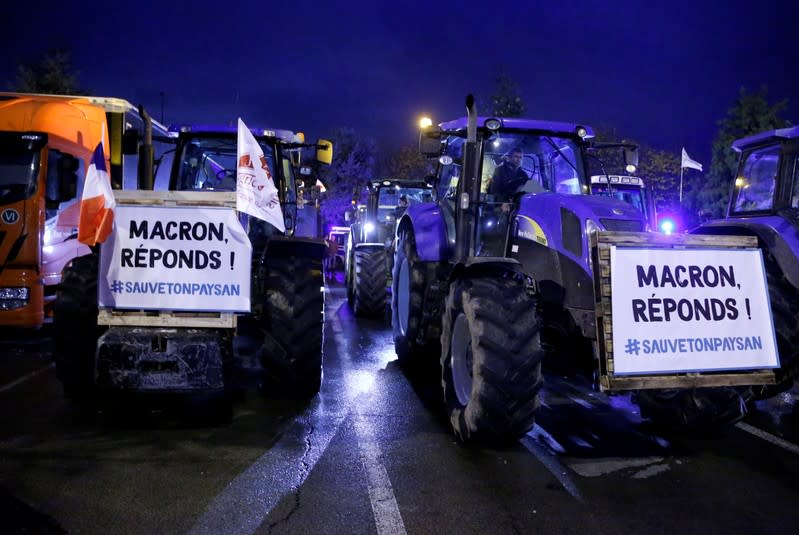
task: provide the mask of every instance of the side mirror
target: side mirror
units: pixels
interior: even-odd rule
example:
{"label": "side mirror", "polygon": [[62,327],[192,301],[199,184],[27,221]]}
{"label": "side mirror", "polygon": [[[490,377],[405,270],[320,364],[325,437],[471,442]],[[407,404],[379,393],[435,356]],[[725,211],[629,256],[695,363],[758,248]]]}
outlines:
{"label": "side mirror", "polygon": [[439,156],[441,152],[441,129],[437,126],[432,126],[421,130],[419,140],[419,151],[423,156],[431,158]]}
{"label": "side mirror", "polygon": [[122,139],[122,153],[126,155],[133,155],[138,154],[139,136],[138,132],[134,129],[129,129],[124,132]]}
{"label": "side mirror", "polygon": [[332,163],[333,153],[333,142],[328,140],[322,139],[317,140],[316,155],[316,159],[321,163],[330,165]]}
{"label": "side mirror", "polygon": [[629,173],[634,173],[638,166],[639,156],[638,147],[624,147],[624,156],[625,170]]}

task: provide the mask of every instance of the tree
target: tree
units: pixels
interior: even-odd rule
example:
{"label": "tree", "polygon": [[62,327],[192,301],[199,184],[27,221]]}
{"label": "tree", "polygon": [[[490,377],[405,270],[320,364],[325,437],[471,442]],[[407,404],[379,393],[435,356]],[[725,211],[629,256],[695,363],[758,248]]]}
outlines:
{"label": "tree", "polygon": [[726,116],[718,122],[719,129],[713,144],[710,171],[705,175],[692,179],[691,187],[684,199],[693,212],[714,218],[723,216],[737,167],[738,155],[730,148],[734,140],[767,130],[785,127],[790,123],[781,117],[787,106],[787,100],[783,100],[773,105],[769,104],[766,87],[762,87],[757,93],[747,93],[744,87],[740,89],[738,98],[729,109]]}
{"label": "tree", "polygon": [[15,91],[29,93],[66,94],[69,95],[86,94],[90,93],[78,85],[78,72],[73,70],[69,51],[62,49],[54,49],[49,51],[36,63],[29,65],[19,65],[18,70]]}
{"label": "tree", "polygon": [[408,145],[400,147],[384,156],[379,163],[379,176],[407,179],[422,179],[433,171],[430,168],[428,160],[421,155],[415,145]]}
{"label": "tree", "polygon": [[495,90],[491,97],[492,115],[496,117],[522,117],[526,108],[520,93],[517,83],[507,74],[503,71],[497,76]]}
{"label": "tree", "polygon": [[334,147],[333,163],[323,172],[322,180],[327,188],[321,210],[327,225],[341,225],[345,223],[344,214],[351,205],[353,198],[358,199],[369,181],[374,175],[376,156],[376,146],[374,140],[360,136],[351,128],[339,128],[332,136]]}

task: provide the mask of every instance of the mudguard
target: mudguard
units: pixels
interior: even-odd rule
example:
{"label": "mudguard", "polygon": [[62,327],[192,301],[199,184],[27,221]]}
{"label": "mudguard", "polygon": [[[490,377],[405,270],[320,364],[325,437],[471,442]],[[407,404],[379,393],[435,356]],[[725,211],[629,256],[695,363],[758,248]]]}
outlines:
{"label": "mudguard", "polygon": [[436,203],[420,203],[409,206],[397,226],[397,235],[407,229],[412,229],[415,236],[418,257],[421,261],[430,262],[444,261],[450,258],[452,254],[452,248],[447,238],[447,225],[441,209]]}

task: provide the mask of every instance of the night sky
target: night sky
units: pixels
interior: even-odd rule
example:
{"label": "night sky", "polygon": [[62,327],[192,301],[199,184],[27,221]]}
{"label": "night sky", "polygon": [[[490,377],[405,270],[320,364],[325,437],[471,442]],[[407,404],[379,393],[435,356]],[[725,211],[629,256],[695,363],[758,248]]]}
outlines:
{"label": "night sky", "polygon": [[682,145],[694,159],[708,165],[718,122],[733,103],[741,86],[752,92],[766,85],[772,102],[788,98],[787,119],[799,123],[799,76],[795,72],[799,50],[794,1],[682,0],[667,2],[631,1],[405,2],[267,1],[210,3],[206,1],[66,2],[16,0],[0,7],[0,85],[8,91],[15,79],[18,64],[35,62],[48,48],[68,48],[81,85],[97,95],[121,97],[146,107],[152,116],[167,123],[233,123],[240,115],[248,125],[303,130],[309,138],[328,136],[337,127],[347,126],[376,139],[383,146],[415,143],[417,117],[428,113],[437,122],[464,115],[464,96],[471,91],[487,105],[498,74],[503,71],[516,81],[527,106],[526,117],[579,122],[614,129],[620,134],[678,154]]}

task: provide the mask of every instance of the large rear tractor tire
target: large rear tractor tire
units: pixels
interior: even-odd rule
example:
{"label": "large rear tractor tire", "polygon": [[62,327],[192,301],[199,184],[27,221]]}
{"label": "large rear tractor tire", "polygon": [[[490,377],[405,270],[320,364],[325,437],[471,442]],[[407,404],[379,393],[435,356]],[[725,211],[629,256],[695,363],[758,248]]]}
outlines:
{"label": "large rear tractor tire", "polygon": [[386,265],[386,254],[384,249],[373,249],[371,250],[355,250],[354,255],[354,274],[352,307],[355,315],[362,317],[384,317],[387,293],[386,288],[387,276]]}
{"label": "large rear tractor tire", "polygon": [[679,390],[643,390],[635,392],[632,399],[640,408],[642,417],[650,419],[655,426],[672,432],[706,435],[718,435],[727,431],[746,415],[746,401],[749,396],[748,390],[729,387],[716,387]]}
{"label": "large rear tractor tire", "polygon": [[[425,356],[438,353],[438,343],[424,342],[420,340],[422,326],[423,310],[428,271],[419,259],[416,249],[415,237],[412,231],[405,230],[399,235],[395,256],[392,277],[392,295],[391,302],[392,326],[395,349],[400,365],[407,369],[411,369],[423,363]],[[440,319],[430,317],[430,323]],[[428,325],[427,329],[437,327],[436,325]]]}
{"label": "large rear tractor tire", "polygon": [[521,281],[509,278],[464,278],[451,284],[443,320],[441,340],[442,349],[441,366],[444,398],[452,429],[459,440],[465,444],[503,444],[518,440],[533,427],[539,392],[543,383],[541,364],[544,354],[540,342],[540,327],[535,298],[528,295]]}
{"label": "large rear tractor tire", "polygon": [[104,330],[97,323],[98,307],[97,294],[99,254],[91,254],[75,258],[70,262],[64,270],[57,292],[54,307],[53,329],[54,357],[57,375],[62,384],[65,395],[76,401],[88,400],[96,394],[94,374],[97,340]]}
{"label": "large rear tractor tire", "polygon": [[298,256],[270,257],[266,260],[266,283],[261,326],[264,336],[261,351],[261,361],[264,372],[264,382],[262,391],[265,395],[295,398],[310,398],[320,391],[322,377],[322,355],[324,307],[322,260]]}

